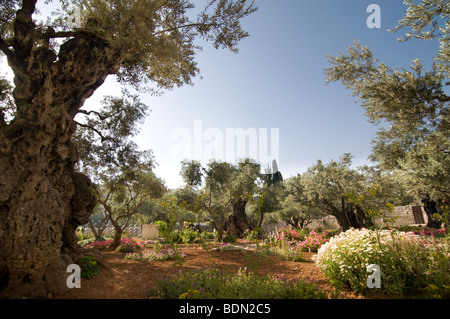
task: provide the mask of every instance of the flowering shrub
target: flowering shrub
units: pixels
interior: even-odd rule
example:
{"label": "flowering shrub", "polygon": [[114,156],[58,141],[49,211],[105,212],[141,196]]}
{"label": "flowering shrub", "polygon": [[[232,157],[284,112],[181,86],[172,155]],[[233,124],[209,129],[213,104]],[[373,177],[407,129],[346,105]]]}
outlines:
{"label": "flowering shrub", "polygon": [[290,227],[286,226],[269,235],[268,239],[268,243],[273,246],[280,246],[280,243],[285,242],[296,245],[301,251],[315,252],[335,234],[334,232],[326,231],[319,232],[313,231],[308,230],[310,229],[295,230]]}
{"label": "flowering shrub", "polygon": [[325,243],[328,241],[326,231],[324,231],[320,234],[316,233],[315,231],[311,231],[307,238],[299,243],[298,246],[302,251],[317,252],[320,247]]}
{"label": "flowering shrub", "polygon": [[[123,252],[134,252],[139,251],[146,248],[150,248],[154,245],[154,241],[140,240],[136,238],[132,237],[123,237],[121,240],[120,246],[118,247],[118,251]],[[100,250],[106,250],[112,247],[113,239],[107,239],[109,240],[96,241],[92,241],[89,243],[85,244],[84,248],[92,248]]]}
{"label": "flowering shrub", "polygon": [[450,246],[448,238],[440,240],[418,236],[411,232],[407,233],[389,230],[378,231],[363,229],[359,230],[351,229],[332,238],[318,250],[315,260],[317,265],[325,274],[333,284],[349,287],[358,292],[367,292],[371,290],[367,286],[367,266],[374,264],[379,265],[381,272],[381,288],[376,290],[379,292],[398,295],[405,293],[412,295],[430,295],[426,292],[435,286],[439,289],[433,292],[434,297],[439,296],[448,298],[450,294],[450,274],[448,270],[450,266]]}
{"label": "flowering shrub", "polygon": [[148,286],[146,290],[149,297],[155,294],[161,298],[168,299],[183,299],[187,298],[204,299],[309,299],[326,299],[327,295],[313,282],[307,282],[300,280],[287,280],[281,273],[274,277],[268,276],[260,277],[253,273],[247,272],[247,269],[240,269],[236,274],[229,274],[214,268],[185,272],[181,272],[173,276],[164,276],[158,279],[156,283],[156,289],[152,289]]}
{"label": "flowering shrub", "polygon": [[424,236],[428,236],[440,238],[441,237],[445,237],[446,235],[447,230],[442,228],[443,229],[426,228],[428,227],[422,228],[424,227],[410,226],[398,226],[400,227],[395,227],[396,230],[406,232],[412,232],[417,235]]}
{"label": "flowering shrub", "polygon": [[425,229],[421,231],[415,231],[414,233],[418,235],[426,236],[439,237],[445,237],[446,235],[446,229],[435,229],[431,228],[429,229]]}
{"label": "flowering shrub", "polygon": [[298,241],[302,241],[306,238],[305,237],[304,233],[287,226],[286,227],[279,229],[275,232],[273,233],[269,236],[272,241],[281,241],[283,240],[289,242]]}
{"label": "flowering shrub", "polygon": [[141,251],[143,248],[143,242],[139,241],[135,238],[131,238],[125,237],[121,239],[121,243],[117,250],[120,252],[125,252],[127,253]]}
{"label": "flowering shrub", "polygon": [[88,248],[92,248],[100,250],[104,250],[108,249],[112,246],[113,242],[113,239],[109,239],[109,240],[98,241],[94,241],[89,244],[88,244],[84,247]]}

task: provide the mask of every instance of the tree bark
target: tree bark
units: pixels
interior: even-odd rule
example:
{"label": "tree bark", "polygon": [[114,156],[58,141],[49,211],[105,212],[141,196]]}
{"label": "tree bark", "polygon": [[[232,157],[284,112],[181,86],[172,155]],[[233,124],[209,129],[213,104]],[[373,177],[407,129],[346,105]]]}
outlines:
{"label": "tree bark", "polygon": [[345,232],[351,228],[359,228],[363,227],[358,221],[357,215],[355,213],[352,206],[348,205],[345,200],[345,198],[341,198],[341,209],[339,209],[330,202],[326,201],[324,203],[328,210],[329,214],[335,217],[341,230]]}
{"label": "tree bark", "polygon": [[78,160],[77,150],[70,140],[76,129],[73,119],[85,101],[104,81],[108,74],[117,72],[120,58],[104,41],[92,36],[80,35],[61,45],[58,56],[45,46],[34,47],[33,23],[31,19],[35,1],[24,1],[23,10],[17,14],[15,26],[15,50],[7,52],[8,62],[15,75],[15,87],[13,95],[17,110],[16,116],[10,124],[0,126],[0,296],[10,298],[26,298],[47,297],[49,293],[59,292],[66,289],[67,265],[75,262],[85,253],[77,246],[75,230],[79,225],[87,223],[95,204],[95,197],[91,194],[89,178],[75,171],[75,165]]}
{"label": "tree bark", "polygon": [[312,223],[312,219],[310,218],[306,218],[299,216],[295,217],[291,217],[290,219],[286,220],[286,223],[290,225],[295,229],[302,229]]}
{"label": "tree bark", "polygon": [[441,220],[435,218],[435,214],[439,214],[440,215],[438,211],[436,206],[436,202],[431,199],[429,195],[427,195],[420,201],[422,201],[424,210],[426,214],[428,219],[426,227],[437,229],[439,229],[440,228],[442,224]]}
{"label": "tree bark", "polygon": [[247,201],[240,198],[232,203],[233,210],[233,214],[229,217],[227,221],[225,230],[236,237],[241,238],[246,230],[252,230],[253,228],[248,221],[247,216],[245,210]]}
{"label": "tree bark", "polygon": [[371,218],[366,214],[364,212],[358,205],[355,205],[353,209],[354,214],[356,219],[357,225],[358,223],[358,228],[367,227],[365,228],[373,226],[373,222]]}

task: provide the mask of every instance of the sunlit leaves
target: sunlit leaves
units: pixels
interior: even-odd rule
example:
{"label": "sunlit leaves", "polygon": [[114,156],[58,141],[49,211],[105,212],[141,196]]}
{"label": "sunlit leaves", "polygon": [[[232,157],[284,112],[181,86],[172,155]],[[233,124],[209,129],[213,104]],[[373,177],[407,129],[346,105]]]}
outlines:
{"label": "sunlit leaves", "polygon": [[441,72],[448,79],[450,68],[450,61],[449,57],[450,53],[450,2],[447,0],[426,0],[414,5],[414,0],[404,0],[404,4],[408,6],[406,14],[402,19],[397,27],[391,31],[397,31],[406,28],[410,30],[406,32],[405,36],[398,40],[405,41],[415,38],[425,40],[430,40],[438,38],[440,43],[440,48],[438,53],[435,58],[435,68]]}

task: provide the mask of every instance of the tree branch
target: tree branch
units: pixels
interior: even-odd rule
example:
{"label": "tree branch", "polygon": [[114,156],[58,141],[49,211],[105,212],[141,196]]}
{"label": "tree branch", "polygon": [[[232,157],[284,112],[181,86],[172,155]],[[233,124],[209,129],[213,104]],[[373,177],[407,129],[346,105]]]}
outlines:
{"label": "tree branch", "polygon": [[101,137],[101,141],[103,142],[108,139],[108,138],[103,135],[100,131],[91,126],[77,122],[78,121],[73,120],[73,121],[75,124],[92,130],[96,133]]}
{"label": "tree branch", "polygon": [[9,49],[9,45],[7,43],[4,39],[0,37],[0,50],[6,55],[8,59],[12,59],[14,52]]}
{"label": "tree branch", "polygon": [[48,43],[49,39],[61,38],[70,38],[75,37],[81,35],[89,35],[97,38],[107,43],[109,43],[109,41],[104,37],[95,32],[96,31],[85,29],[78,29],[75,31],[55,31],[53,28],[49,27],[45,33],[40,34],[39,38],[42,39],[46,40]]}
{"label": "tree branch", "polygon": [[154,36],[168,32],[174,31],[179,29],[186,28],[197,27],[203,25],[200,23],[192,23],[190,24],[183,25],[175,27],[174,27],[167,29],[166,29],[153,33]]}
{"label": "tree branch", "polygon": [[99,119],[103,121],[107,119],[109,117],[105,116],[104,116],[100,113],[96,111],[88,111],[80,109],[77,113],[80,113],[85,115],[89,115],[93,114],[97,115]]}
{"label": "tree branch", "polygon": [[30,57],[33,48],[35,32],[35,25],[32,19],[32,14],[34,13],[37,0],[22,0],[22,8],[17,11],[16,17],[14,23],[14,31],[13,46],[15,50],[15,54],[23,61]]}

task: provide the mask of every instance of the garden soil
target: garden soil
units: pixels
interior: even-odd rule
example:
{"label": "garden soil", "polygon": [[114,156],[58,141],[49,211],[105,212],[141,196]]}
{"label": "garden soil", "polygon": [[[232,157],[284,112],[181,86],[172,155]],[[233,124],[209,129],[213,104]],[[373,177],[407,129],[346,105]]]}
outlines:
{"label": "garden soil", "polygon": [[[64,294],[49,296],[56,299],[141,299],[148,298],[144,291],[150,287],[155,287],[156,280],[162,276],[174,274],[180,271],[180,267],[172,261],[145,262],[125,259],[125,253],[114,251],[101,252],[111,269],[102,268],[101,272],[92,279],[81,278],[81,288],[74,288]],[[301,279],[314,282],[329,294],[330,298],[359,299],[363,297],[350,292],[340,292],[337,296],[335,290],[312,260],[314,253],[304,253],[305,262],[288,262],[276,257],[264,257],[257,255],[252,251],[223,251],[211,250],[210,254],[214,266],[231,273],[236,273],[241,268],[247,267],[247,271],[256,272],[260,275],[267,275],[274,276],[281,274],[288,279]],[[204,269],[211,266],[211,262],[206,251],[201,247],[187,246],[181,249],[185,256],[184,270],[197,269]]]}

